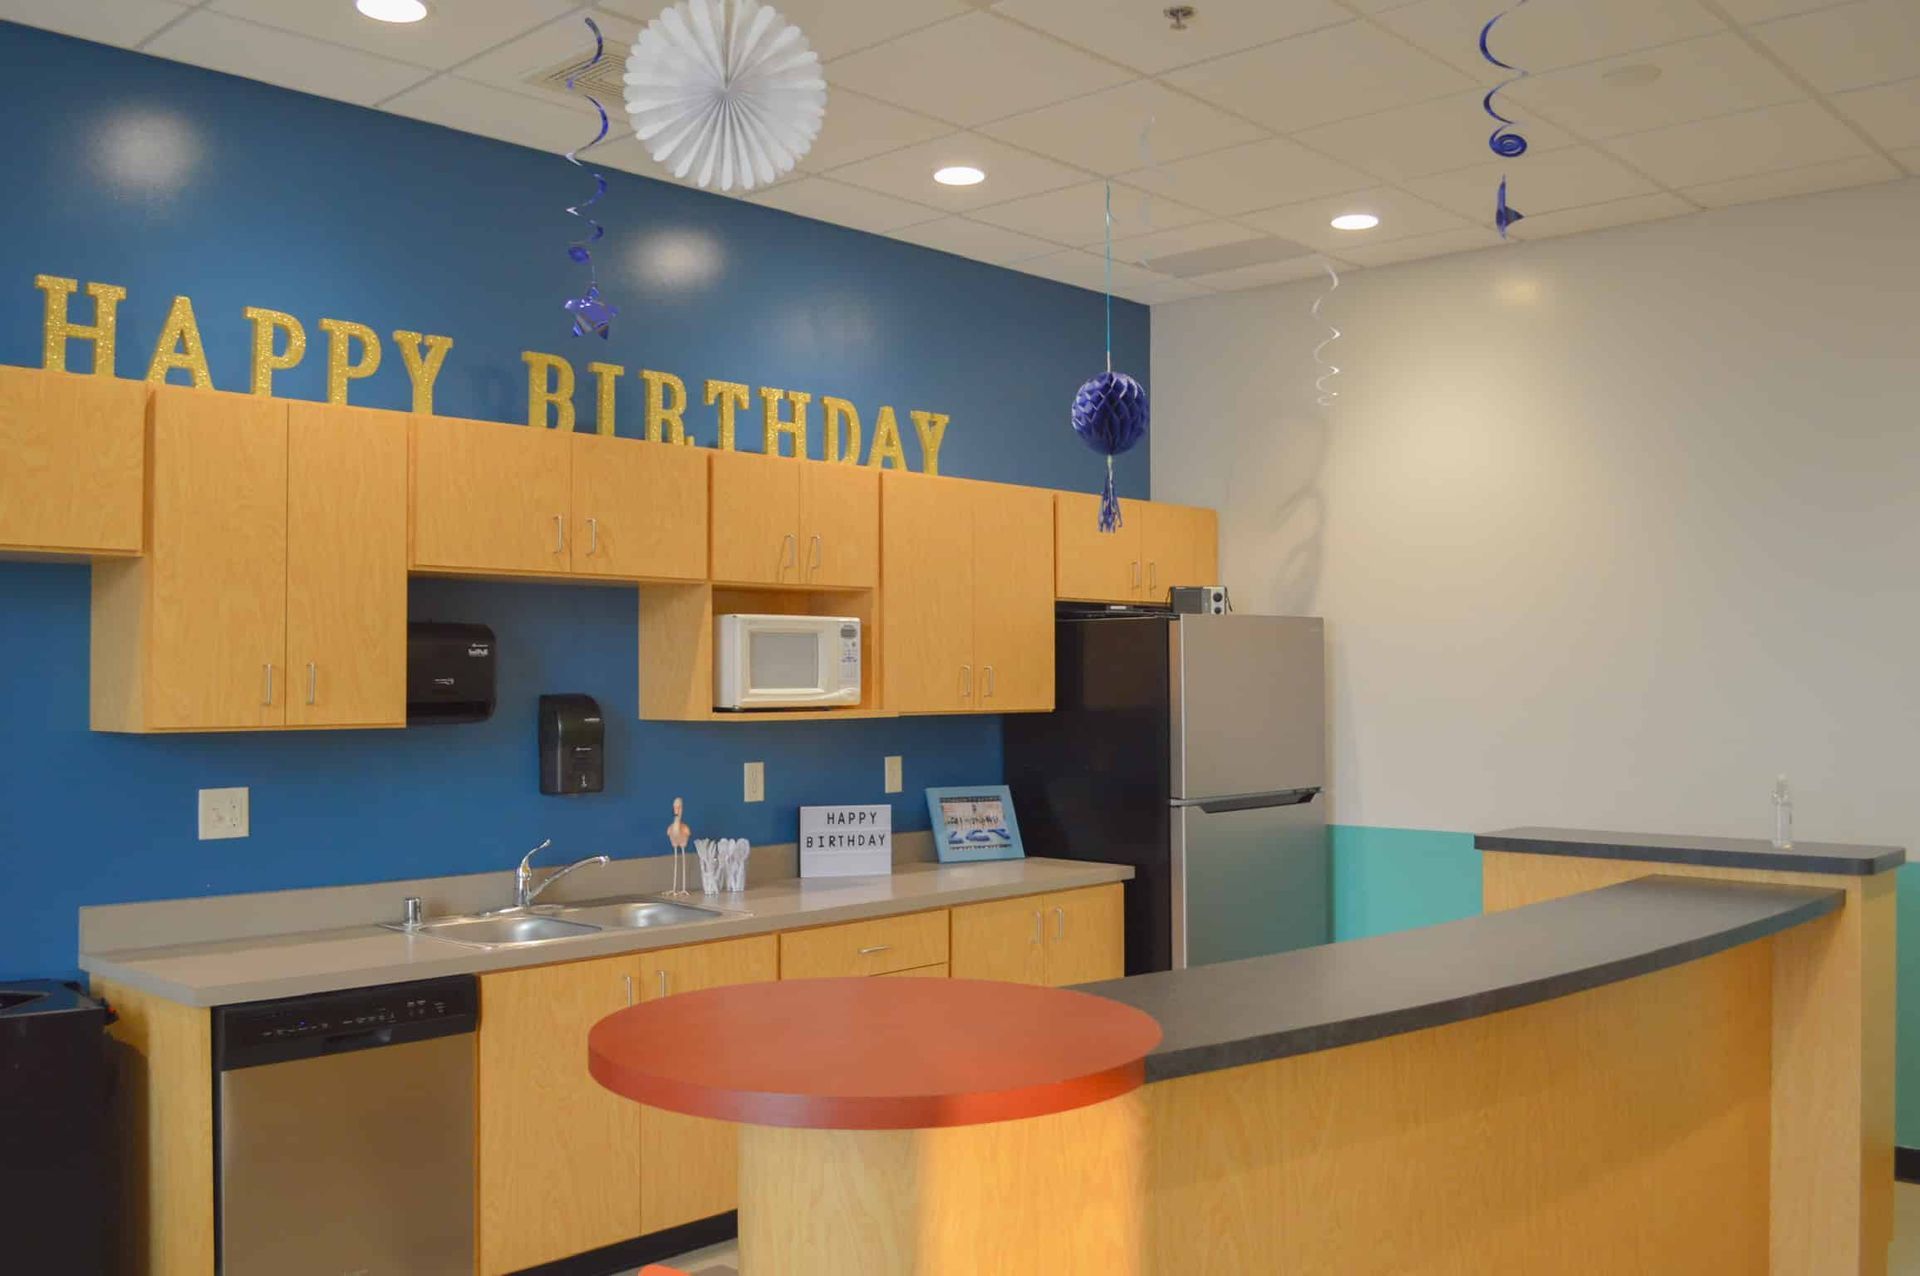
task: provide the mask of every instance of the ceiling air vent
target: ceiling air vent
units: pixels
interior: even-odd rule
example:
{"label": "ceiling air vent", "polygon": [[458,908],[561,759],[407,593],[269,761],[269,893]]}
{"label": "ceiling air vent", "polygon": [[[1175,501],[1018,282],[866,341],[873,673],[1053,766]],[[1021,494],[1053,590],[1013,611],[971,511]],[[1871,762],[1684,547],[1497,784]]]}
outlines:
{"label": "ceiling air vent", "polygon": [[[523,82],[533,87],[563,96],[590,94],[602,102],[612,117],[623,113],[625,65],[631,46],[608,38],[604,47],[604,57],[590,70],[582,70],[591,59],[586,56],[573,56],[562,63],[526,76]],[[578,74],[573,95],[567,89],[567,77]]]}
{"label": "ceiling air vent", "polygon": [[1236,242],[1149,259],[1141,263],[1148,269],[1180,278],[1189,278],[1234,269],[1310,256],[1316,251],[1312,248],[1278,236],[1265,236]]}

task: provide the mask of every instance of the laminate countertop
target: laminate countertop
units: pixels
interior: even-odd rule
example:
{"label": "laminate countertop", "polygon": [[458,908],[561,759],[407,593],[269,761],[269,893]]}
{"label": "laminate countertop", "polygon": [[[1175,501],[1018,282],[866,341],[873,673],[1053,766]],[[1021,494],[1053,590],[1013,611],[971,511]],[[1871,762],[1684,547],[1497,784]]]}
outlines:
{"label": "laminate countertop", "polygon": [[1871,876],[1894,869],[1905,863],[1906,851],[1901,847],[1800,841],[1781,848],[1764,839],[1619,832],[1522,826],[1476,835],[1475,846],[1482,851],[1556,855],[1723,868],[1847,876]]}
{"label": "laminate countertop", "polygon": [[1087,862],[1032,858],[971,864],[898,866],[891,875],[778,880],[706,901],[697,895],[687,902],[730,910],[712,921],[634,930],[611,928],[589,935],[514,948],[479,949],[424,935],[410,935],[372,924],[157,947],[80,953],[79,965],[88,974],[191,1006],[207,1007],[460,974],[478,973],[643,951],[1119,882],[1134,875],[1129,867]]}
{"label": "laminate countertop", "polygon": [[1319,946],[1271,956],[1082,985],[1078,988],[1143,1010],[1161,1024],[1165,1038],[1145,1061],[1148,1082],[1270,1061],[1489,1015],[1665,969],[1765,937],[1837,910],[1845,896],[1841,890],[1652,875],[1589,892],[1420,929]]}

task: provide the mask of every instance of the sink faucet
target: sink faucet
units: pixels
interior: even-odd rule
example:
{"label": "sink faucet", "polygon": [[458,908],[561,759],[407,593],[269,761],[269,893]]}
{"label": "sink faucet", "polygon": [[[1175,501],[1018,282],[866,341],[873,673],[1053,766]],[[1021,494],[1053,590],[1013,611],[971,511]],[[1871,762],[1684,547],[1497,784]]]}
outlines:
{"label": "sink faucet", "polygon": [[610,863],[610,857],[604,854],[589,857],[565,866],[547,877],[536,887],[532,885],[532,870],[530,864],[534,856],[551,845],[550,837],[526,853],[516,870],[515,883],[515,908],[526,909],[549,887],[576,869],[593,865],[605,865]]}

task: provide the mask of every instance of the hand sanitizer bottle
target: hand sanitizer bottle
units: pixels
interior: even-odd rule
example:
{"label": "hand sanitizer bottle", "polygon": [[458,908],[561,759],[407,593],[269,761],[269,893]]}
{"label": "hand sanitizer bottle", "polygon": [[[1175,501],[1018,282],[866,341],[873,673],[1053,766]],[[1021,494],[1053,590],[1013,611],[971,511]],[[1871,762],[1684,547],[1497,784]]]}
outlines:
{"label": "hand sanitizer bottle", "polygon": [[1782,774],[1776,778],[1772,796],[1775,816],[1772,844],[1775,849],[1790,849],[1792,845],[1792,801],[1786,776]]}

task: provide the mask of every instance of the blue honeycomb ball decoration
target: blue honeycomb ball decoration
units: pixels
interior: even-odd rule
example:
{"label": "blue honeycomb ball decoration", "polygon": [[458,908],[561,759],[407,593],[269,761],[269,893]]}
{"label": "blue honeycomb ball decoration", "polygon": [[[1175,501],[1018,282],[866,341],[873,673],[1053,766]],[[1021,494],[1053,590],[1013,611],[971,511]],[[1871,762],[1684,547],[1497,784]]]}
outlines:
{"label": "blue honeycomb ball decoration", "polygon": [[1149,402],[1145,389],[1130,375],[1108,371],[1088,380],[1077,391],[1072,410],[1073,431],[1091,448],[1107,456],[1107,473],[1100,511],[1099,530],[1114,533],[1121,525],[1120,510],[1115,490],[1113,458],[1130,450],[1147,435],[1149,424]]}

